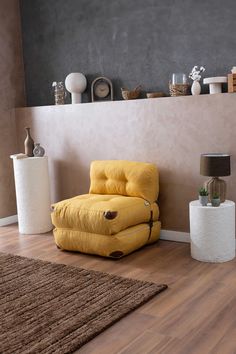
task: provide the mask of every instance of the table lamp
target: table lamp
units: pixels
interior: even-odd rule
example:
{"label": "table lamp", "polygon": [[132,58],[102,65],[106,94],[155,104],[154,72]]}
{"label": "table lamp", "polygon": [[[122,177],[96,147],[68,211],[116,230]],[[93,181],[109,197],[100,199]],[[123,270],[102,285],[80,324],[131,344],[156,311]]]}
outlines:
{"label": "table lamp", "polygon": [[230,176],[230,155],[222,153],[207,153],[205,154],[201,154],[200,165],[200,175],[212,177],[204,183],[204,187],[208,190],[209,200],[211,200],[214,194],[218,194],[220,198],[221,203],[225,202],[226,196],[226,182],[218,177],[226,176]]}
{"label": "table lamp", "polygon": [[72,104],[81,103],[82,101],[81,95],[85,90],[87,85],[87,81],[85,76],[81,73],[71,73],[66,77],[65,82],[65,86],[67,90],[71,93]]}

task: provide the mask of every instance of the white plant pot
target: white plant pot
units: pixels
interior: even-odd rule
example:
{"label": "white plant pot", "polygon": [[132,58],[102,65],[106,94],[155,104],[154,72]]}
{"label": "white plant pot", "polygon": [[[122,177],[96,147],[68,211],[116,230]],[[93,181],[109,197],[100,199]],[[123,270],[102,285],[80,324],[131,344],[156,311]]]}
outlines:
{"label": "white plant pot", "polygon": [[207,206],[208,202],[208,196],[200,196],[199,194],[199,201],[202,206]]}
{"label": "white plant pot", "polygon": [[201,92],[201,86],[199,82],[200,81],[195,80],[194,82],[193,80],[193,83],[191,87],[191,91],[192,95],[199,95]]}

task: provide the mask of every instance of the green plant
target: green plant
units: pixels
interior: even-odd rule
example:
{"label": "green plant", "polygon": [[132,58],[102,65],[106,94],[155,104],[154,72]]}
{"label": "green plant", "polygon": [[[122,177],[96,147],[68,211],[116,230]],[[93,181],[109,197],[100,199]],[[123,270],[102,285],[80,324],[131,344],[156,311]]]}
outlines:
{"label": "green plant", "polygon": [[214,193],[212,197],[212,199],[219,199],[220,197],[218,193]]}
{"label": "green plant", "polygon": [[202,196],[208,196],[208,192],[207,189],[206,189],[203,187],[202,186],[199,190],[199,195]]}

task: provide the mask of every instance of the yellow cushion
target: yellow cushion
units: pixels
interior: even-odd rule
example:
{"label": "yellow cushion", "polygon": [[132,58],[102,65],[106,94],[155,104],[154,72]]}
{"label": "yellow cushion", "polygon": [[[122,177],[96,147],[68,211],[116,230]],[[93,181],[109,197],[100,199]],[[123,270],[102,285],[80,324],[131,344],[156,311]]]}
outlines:
{"label": "yellow cushion", "polygon": [[107,257],[119,258],[130,253],[146,244],[152,243],[158,240],[160,233],[160,222],[154,222],[151,234],[149,239],[149,233],[150,229],[148,224],[142,224],[133,226],[114,235],[113,236],[89,233],[73,229],[57,228],[53,230],[56,244],[62,249],[72,251],[77,251],[85,253],[96,254]]}
{"label": "yellow cushion", "polygon": [[54,210],[52,214],[52,223],[58,228],[70,228],[92,233],[107,235],[113,235],[131,226],[150,221],[151,210],[153,213],[153,220],[158,220],[159,214],[159,209],[156,203],[150,203],[141,198],[116,195],[107,195],[85,194],[54,204]]}
{"label": "yellow cushion", "polygon": [[91,181],[89,193],[96,194],[113,194],[134,197],[140,197],[152,203],[157,200],[159,189],[159,181],[157,168],[154,164],[121,160],[107,160],[105,161],[92,161],[90,169],[90,179]]}

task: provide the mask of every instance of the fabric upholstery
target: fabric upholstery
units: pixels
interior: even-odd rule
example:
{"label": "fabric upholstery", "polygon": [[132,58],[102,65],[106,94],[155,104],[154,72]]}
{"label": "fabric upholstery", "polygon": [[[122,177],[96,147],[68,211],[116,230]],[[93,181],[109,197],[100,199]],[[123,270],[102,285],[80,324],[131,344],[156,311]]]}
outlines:
{"label": "fabric upholstery", "polygon": [[96,254],[102,256],[114,258],[119,258],[130,253],[143,246],[154,242],[158,240],[160,233],[160,222],[156,221],[153,225],[151,234],[149,239],[150,228],[148,224],[140,224],[126,229],[112,236],[85,232],[74,229],[68,229],[58,228],[54,229],[54,235],[57,246],[65,250],[83,252],[81,253]]}
{"label": "fabric upholstery", "polygon": [[117,195],[108,195],[86,194],[59,202],[54,207],[54,211],[52,214],[52,220],[54,225],[58,228],[71,228],[87,232],[108,235],[113,235],[131,226],[150,221],[151,210],[153,212],[153,220],[158,220],[159,210],[156,203],[150,203],[141,198],[135,197],[129,197]]}
{"label": "fabric upholstery", "polygon": [[108,160],[103,161],[94,161],[91,163],[90,174],[90,179],[91,183],[89,193],[96,194],[113,194],[134,197],[140,197],[152,203],[157,200],[159,189],[159,181],[157,168],[154,164],[120,160]]}
{"label": "fabric upholstery", "polygon": [[90,169],[90,178],[91,182],[90,187],[89,194],[80,195],[57,203],[53,205],[52,220],[55,227],[53,232],[56,244],[60,248],[64,250],[75,251],[115,258],[119,258],[130,253],[146,244],[157,241],[160,235],[159,209],[156,203],[159,190],[159,180],[157,167],[153,164],[120,160],[112,160],[108,161],[92,161]]}

